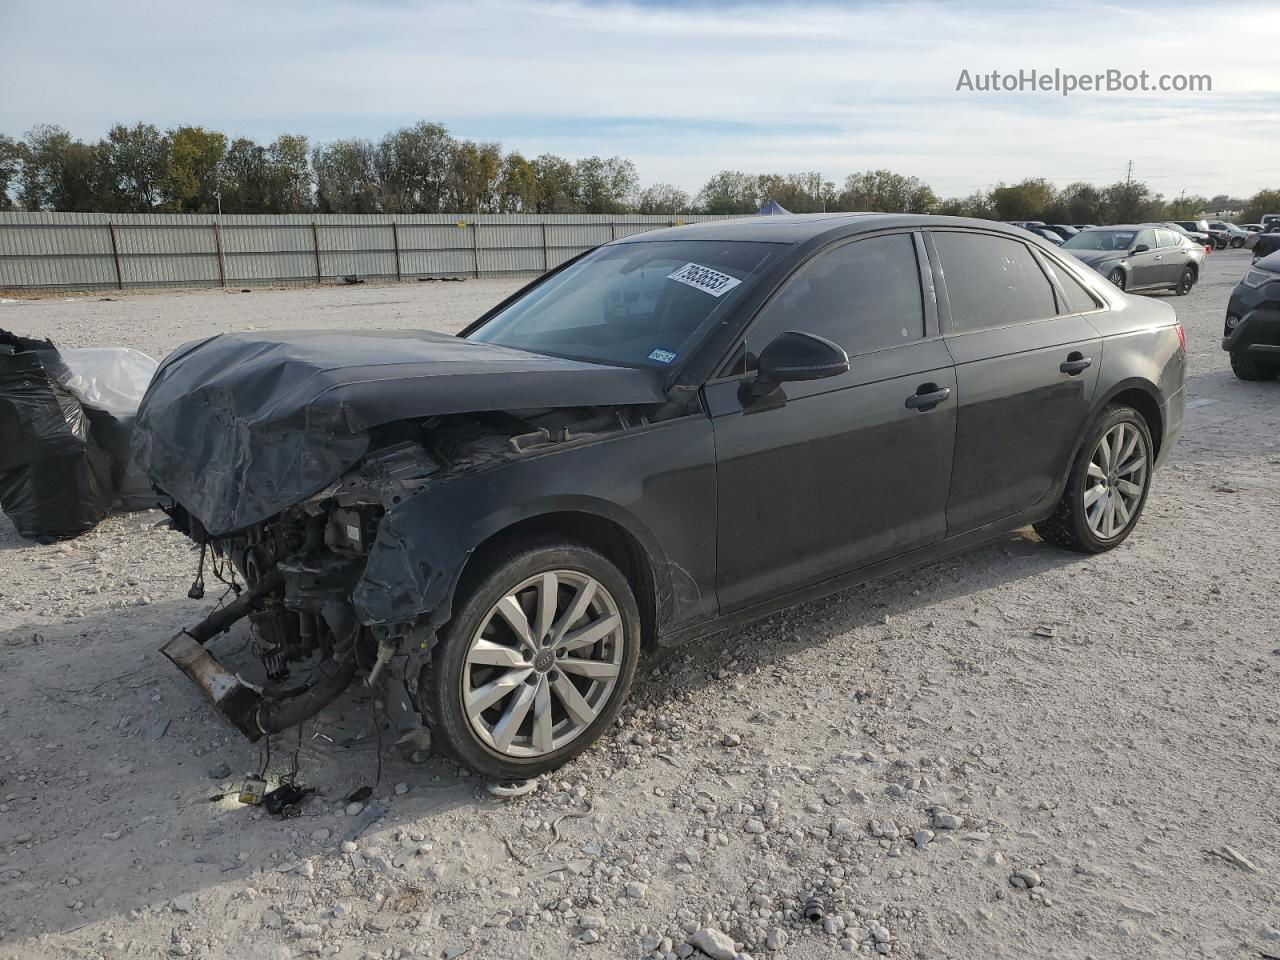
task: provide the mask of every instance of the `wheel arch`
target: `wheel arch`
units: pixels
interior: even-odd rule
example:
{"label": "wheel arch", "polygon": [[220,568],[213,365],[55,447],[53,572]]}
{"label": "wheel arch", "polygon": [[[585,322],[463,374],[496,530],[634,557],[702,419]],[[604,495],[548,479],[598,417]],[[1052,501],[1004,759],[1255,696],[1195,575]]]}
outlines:
{"label": "wheel arch", "polygon": [[1151,435],[1153,447],[1152,454],[1153,460],[1159,456],[1164,436],[1164,417],[1158,397],[1158,392],[1155,386],[1148,381],[1132,380],[1115,386],[1105,393],[1093,412],[1093,419],[1109,404],[1117,404],[1131,407],[1142,416]]}
{"label": "wheel arch", "polygon": [[482,579],[498,557],[526,542],[549,537],[569,539],[598,551],[617,567],[632,586],[641,617],[642,639],[645,649],[655,645],[660,615],[659,576],[651,552],[657,545],[646,546],[642,536],[615,517],[598,510],[585,509],[580,504],[573,508],[557,508],[527,516],[494,530],[472,548],[461,565],[442,607],[451,616],[457,600]]}

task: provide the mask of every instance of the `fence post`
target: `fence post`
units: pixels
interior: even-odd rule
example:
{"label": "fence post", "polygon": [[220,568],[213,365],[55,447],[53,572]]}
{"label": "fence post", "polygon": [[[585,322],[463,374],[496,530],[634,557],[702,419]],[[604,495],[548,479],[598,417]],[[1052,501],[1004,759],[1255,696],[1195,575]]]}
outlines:
{"label": "fence post", "polygon": [[220,286],[226,288],[226,274],[224,256],[219,223],[215,220],[213,227],[216,254],[219,273]]}
{"label": "fence post", "polygon": [[544,219],[541,223],[542,247],[544,273],[549,270],[548,235],[548,228],[547,223]]}
{"label": "fence post", "polygon": [[116,227],[114,223],[108,223],[117,282],[117,289],[123,289],[123,280],[120,255]]}
{"label": "fence post", "polygon": [[392,227],[394,251],[395,265],[395,272],[397,281],[400,282],[402,278],[401,271],[401,262],[400,247],[397,222],[392,221],[391,226]]}
{"label": "fence post", "polygon": [[321,262],[321,255],[319,241],[318,227],[316,222],[312,221],[311,225],[312,229],[316,272],[316,281],[318,285],[322,283]]}
{"label": "fence post", "polygon": [[615,240],[617,237],[616,226],[616,222],[611,222],[610,224],[611,240]]}
{"label": "fence post", "polygon": [[478,222],[472,220],[473,257],[475,278],[480,278],[480,265],[478,235]]}

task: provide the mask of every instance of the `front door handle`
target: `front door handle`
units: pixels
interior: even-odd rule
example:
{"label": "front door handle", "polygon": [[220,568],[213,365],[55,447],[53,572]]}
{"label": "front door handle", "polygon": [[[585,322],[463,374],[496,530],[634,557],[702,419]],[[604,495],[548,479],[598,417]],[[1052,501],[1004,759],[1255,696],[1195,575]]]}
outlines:
{"label": "front door handle", "polygon": [[948,387],[939,388],[935,383],[927,383],[920,386],[916,393],[906,399],[905,404],[907,408],[923,412],[933,409],[949,397],[952,390]]}
{"label": "front door handle", "polygon": [[1159,261],[1162,259],[1162,255],[1156,255],[1153,259],[1157,261]]}
{"label": "front door handle", "polygon": [[1067,360],[1060,364],[1060,371],[1069,375],[1074,376],[1079,374],[1092,365],[1092,359],[1084,356],[1078,352],[1071,352],[1068,357]]}

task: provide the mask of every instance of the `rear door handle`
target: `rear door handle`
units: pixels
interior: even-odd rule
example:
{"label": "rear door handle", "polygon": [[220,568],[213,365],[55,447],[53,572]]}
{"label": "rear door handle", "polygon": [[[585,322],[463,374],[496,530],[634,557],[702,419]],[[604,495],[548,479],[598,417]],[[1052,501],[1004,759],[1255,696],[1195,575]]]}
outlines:
{"label": "rear door handle", "polygon": [[1060,371],[1069,375],[1074,376],[1079,374],[1092,365],[1092,359],[1088,357],[1084,357],[1078,352],[1072,352],[1065,361],[1060,364]]}
{"label": "rear door handle", "polygon": [[907,408],[924,412],[932,409],[949,397],[952,390],[948,387],[939,388],[935,383],[927,383],[920,386],[916,393],[906,399],[905,404]]}

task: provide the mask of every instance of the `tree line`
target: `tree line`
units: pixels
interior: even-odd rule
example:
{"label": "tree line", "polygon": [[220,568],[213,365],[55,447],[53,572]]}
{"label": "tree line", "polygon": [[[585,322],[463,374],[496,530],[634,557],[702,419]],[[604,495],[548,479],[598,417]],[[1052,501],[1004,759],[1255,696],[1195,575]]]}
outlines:
{"label": "tree line", "polygon": [[454,138],[442,124],[423,121],[374,139],[348,138],[312,145],[304,135],[282,134],[266,145],[199,126],[182,126],[162,131],[152,124],[116,125],[96,143],[77,139],[60,126],[39,125],[18,140],[0,133],[0,209],[106,212],[289,213],[539,213],[752,214],[771,198],[795,213],[848,210],[929,213],[997,219],[1099,224],[1188,218],[1239,210],[1242,223],[1256,221],[1262,214],[1280,211],[1280,190],[1263,190],[1250,198],[1183,196],[1166,199],[1142,181],[1123,180],[1103,187],[1081,181],[1059,188],[1044,178],[1032,178],[959,197],[942,199],[921,179],[882,169],[855,173],[838,183],[817,173],[755,174],[726,170],[717,173],[693,196],[665,182],[641,188],[634,164],[625,158],[592,156],[573,160],[547,153],[530,159],[497,143]]}

